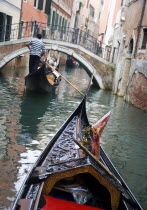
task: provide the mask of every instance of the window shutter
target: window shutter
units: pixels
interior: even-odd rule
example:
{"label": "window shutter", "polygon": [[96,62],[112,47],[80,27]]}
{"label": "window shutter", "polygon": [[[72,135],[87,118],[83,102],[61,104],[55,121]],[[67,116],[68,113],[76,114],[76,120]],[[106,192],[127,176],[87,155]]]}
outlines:
{"label": "window shutter", "polygon": [[38,9],[41,10],[43,9],[43,0],[39,0],[38,3]]}
{"label": "window shutter", "polygon": [[147,41],[147,28],[144,28],[143,31],[143,38],[142,45],[142,49],[146,49]]}
{"label": "window shutter", "polygon": [[37,4],[37,0],[34,0],[34,6],[35,8]]}
{"label": "window shutter", "polygon": [[50,15],[51,4],[51,0],[46,0],[45,13],[45,14]]}

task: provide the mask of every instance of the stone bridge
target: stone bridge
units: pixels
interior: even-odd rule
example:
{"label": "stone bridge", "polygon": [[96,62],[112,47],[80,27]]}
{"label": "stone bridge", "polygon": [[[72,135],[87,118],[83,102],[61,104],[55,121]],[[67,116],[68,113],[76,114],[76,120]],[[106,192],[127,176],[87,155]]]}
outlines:
{"label": "stone bridge", "polygon": [[[80,63],[80,64],[85,70],[88,74],[90,77],[93,73],[93,83],[98,87],[102,89],[112,89],[113,74],[113,70],[109,64],[109,62],[91,52],[83,47],[79,45],[63,41],[60,41],[48,39],[44,39],[45,47],[46,45],[46,50],[52,50],[60,52],[71,56]],[[17,58],[23,54],[28,53],[29,53],[29,49],[26,47],[26,43],[27,43],[32,39],[30,38],[25,38],[23,39],[15,40],[11,41],[3,42],[0,43],[0,68],[2,68],[11,61],[16,58]]]}

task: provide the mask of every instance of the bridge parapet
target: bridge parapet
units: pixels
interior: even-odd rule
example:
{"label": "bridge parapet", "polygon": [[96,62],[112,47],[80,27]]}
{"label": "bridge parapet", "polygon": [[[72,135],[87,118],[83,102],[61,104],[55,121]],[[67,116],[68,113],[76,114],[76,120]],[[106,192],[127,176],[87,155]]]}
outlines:
{"label": "bridge parapet", "polygon": [[[81,64],[88,74],[89,76],[94,75],[93,80],[94,84],[95,84],[102,89],[111,89],[112,87],[112,72],[108,66],[109,63],[101,58],[90,52],[84,48],[80,46],[71,44],[72,45],[67,45],[67,43],[65,42],[61,42],[53,40],[44,40],[45,44],[47,50],[52,50],[64,53],[64,54],[72,56],[75,59]],[[26,45],[30,39],[23,39],[25,40],[21,40],[20,47],[20,49],[14,50],[14,51],[10,53],[10,52],[6,55],[0,60],[0,68],[1,68],[13,59],[25,53],[29,53],[29,49],[26,47],[21,47]],[[15,46],[15,41],[11,42],[14,44]],[[9,49],[13,49],[13,47],[9,47]],[[18,41],[16,41],[17,43],[17,48],[18,46]]]}
{"label": "bridge parapet", "polygon": [[[80,32],[75,33],[75,31],[71,29],[72,30],[65,30],[65,32],[63,27],[62,30],[57,30],[53,27],[50,28],[46,30],[50,30],[50,33],[45,33],[42,31],[44,39],[43,40],[46,46],[46,49],[50,49],[64,53],[73,57],[82,65],[89,75],[93,74],[94,72],[94,77],[93,82],[102,89],[111,89],[112,87],[112,77],[110,76],[111,72],[110,70],[109,72],[108,66],[109,62],[105,59],[97,55],[98,50],[100,50],[98,44],[94,38],[90,36],[88,37],[87,35],[87,39],[85,42],[83,36],[80,37]],[[29,52],[28,48],[25,47],[28,42],[32,39],[32,35],[31,33],[29,37],[29,30],[25,28],[24,27],[23,36],[21,36],[20,37],[20,32],[16,33],[13,34],[19,35],[18,39],[16,39],[17,37],[15,36],[11,39],[4,42],[0,42],[0,52],[1,50],[0,59],[0,68],[1,68],[8,63],[8,62],[22,54],[27,53]],[[74,34],[76,38],[77,39],[73,39],[72,35]],[[41,28],[39,26],[39,32],[41,32]],[[55,37],[57,38],[55,41]],[[105,72],[104,74],[102,73]]]}
{"label": "bridge parapet", "polygon": [[[52,44],[48,44],[47,46],[46,44],[46,50],[52,50],[61,52],[71,56],[76,59],[79,63],[81,63],[84,68],[89,75],[90,77],[93,73],[93,80],[94,84],[95,84],[102,89],[104,89],[104,86],[101,78],[95,69],[85,58],[80,55],[79,55],[71,49],[61,46]],[[29,52],[29,49],[26,47],[19,49],[8,55],[3,58],[0,62],[0,68],[1,68],[9,62],[9,61],[22,54]]]}
{"label": "bridge parapet", "polygon": [[27,38],[30,37],[35,37],[38,33],[42,33],[44,39],[56,40],[57,41],[63,41],[72,44],[76,45],[81,46],[91,52],[107,61],[111,60],[110,59],[111,53],[111,47],[107,46],[103,43],[99,41],[95,38],[86,32],[78,29],[68,27],[57,25],[48,25],[45,23],[33,21],[29,22],[27,22],[16,24],[12,24],[6,27],[7,26],[0,26],[1,29],[0,34],[0,42],[5,42],[10,41]]}

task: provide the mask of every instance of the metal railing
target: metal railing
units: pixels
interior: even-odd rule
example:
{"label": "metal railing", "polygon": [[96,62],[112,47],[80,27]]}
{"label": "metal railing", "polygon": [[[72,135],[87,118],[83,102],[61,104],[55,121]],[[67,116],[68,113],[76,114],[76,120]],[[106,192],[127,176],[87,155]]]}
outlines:
{"label": "metal railing", "polygon": [[74,44],[79,45],[83,47],[93,53],[103,58],[108,61],[110,61],[110,59],[112,51],[111,47],[107,46],[103,43],[99,43],[96,38],[95,38],[86,32],[78,29],[63,26],[57,25],[49,25],[45,23],[33,21],[31,22],[22,22],[18,24],[4,25],[0,25],[0,42],[3,42],[12,40],[16,40],[29,37],[36,37],[37,33],[41,33],[42,34],[44,39],[51,39],[55,40],[68,42]]}

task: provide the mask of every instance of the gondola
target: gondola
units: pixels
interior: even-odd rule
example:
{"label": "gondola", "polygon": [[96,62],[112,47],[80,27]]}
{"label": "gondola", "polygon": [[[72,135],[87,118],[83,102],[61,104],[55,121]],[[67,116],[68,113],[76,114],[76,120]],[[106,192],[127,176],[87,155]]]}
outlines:
{"label": "gondola", "polygon": [[38,209],[43,210],[54,209],[52,210],[71,209],[92,210],[96,209],[101,210],[141,210],[142,208],[128,187],[111,162],[101,147],[100,148],[100,158],[99,160],[92,154],[91,145],[92,134],[86,112],[86,98],[85,96],[78,107],[67,120],[55,135],[49,143],[36,162],[33,166],[22,186],[19,192],[16,200],[11,210],[32,210]]}
{"label": "gondola", "polygon": [[47,64],[45,62],[43,65],[34,72],[29,74],[25,77],[25,86],[27,91],[44,92],[50,92],[56,88],[59,84],[60,81],[59,76],[60,75],[56,75],[58,74],[51,71],[48,71],[49,68],[45,65]]}
{"label": "gondola", "polygon": [[70,56],[69,55],[66,61],[66,66],[68,67],[72,67],[73,68],[78,66],[77,61],[75,60]]}

